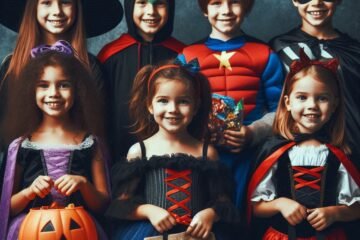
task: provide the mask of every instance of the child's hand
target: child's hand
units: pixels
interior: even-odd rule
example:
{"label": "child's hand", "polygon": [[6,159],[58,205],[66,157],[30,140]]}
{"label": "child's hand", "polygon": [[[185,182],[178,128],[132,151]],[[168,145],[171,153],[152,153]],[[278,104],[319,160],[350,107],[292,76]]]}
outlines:
{"label": "child's hand", "polygon": [[53,183],[52,179],[48,176],[45,176],[39,175],[28,188],[28,190],[26,194],[26,196],[29,200],[33,200],[36,196],[39,196],[41,198],[43,198],[50,193],[52,187],[54,183]]}
{"label": "child's hand", "polygon": [[207,208],[197,213],[194,217],[186,231],[186,234],[192,236],[190,237],[197,238],[206,239],[209,235],[211,231],[212,227],[213,224],[217,217],[216,213],[215,212],[212,208]]}
{"label": "child's hand", "polygon": [[162,208],[156,206],[152,206],[152,207],[147,216],[149,220],[154,227],[158,232],[162,233],[169,230],[174,226],[176,225],[176,221],[175,219],[169,212]]}
{"label": "child's hand", "polygon": [[330,207],[321,207],[323,208],[309,209],[307,211],[308,215],[307,220],[312,226],[312,227],[318,231],[322,231],[333,223],[335,222],[334,214],[332,212],[332,208]]}
{"label": "child's hand", "polygon": [[87,182],[87,180],[84,176],[74,175],[70,175],[66,174],[68,175],[64,175],[57,179],[54,184],[55,189],[62,194],[68,196],[77,191],[78,190],[80,190],[83,185]]}
{"label": "child's hand", "polygon": [[230,151],[234,153],[238,153],[241,152],[244,147],[251,139],[251,132],[250,128],[246,126],[242,126],[240,130],[241,131],[233,130],[225,130],[224,133],[224,137],[226,141],[226,145],[230,147],[231,149]]}
{"label": "child's hand", "polygon": [[280,208],[280,211],[283,217],[287,220],[290,225],[294,226],[298,224],[304,220],[307,216],[307,209],[302,205],[295,201],[291,199],[285,198],[281,198],[281,203],[279,204]]}

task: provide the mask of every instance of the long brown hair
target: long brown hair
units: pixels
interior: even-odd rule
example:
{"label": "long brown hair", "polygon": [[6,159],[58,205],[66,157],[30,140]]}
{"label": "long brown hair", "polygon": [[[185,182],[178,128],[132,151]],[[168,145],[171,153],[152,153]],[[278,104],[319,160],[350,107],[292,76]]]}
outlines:
{"label": "long brown hair", "polygon": [[[21,71],[30,59],[30,53],[31,49],[38,45],[42,44],[41,42],[41,28],[37,21],[37,10],[38,0],[26,0],[26,3],[23,17],[21,23],[17,40],[11,60],[7,71],[4,78],[9,77],[16,79],[19,77]],[[77,53],[77,57],[90,69],[86,43],[86,39],[81,0],[74,0],[76,12],[74,24],[69,30],[69,39],[67,39],[71,44]]]}
{"label": "long brown hair", "polygon": [[49,66],[60,67],[64,74],[73,85],[74,102],[69,112],[70,119],[76,128],[96,135],[100,137],[104,137],[104,122],[103,103],[95,86],[91,74],[81,61],[73,56],[53,51],[49,51],[33,59],[30,59],[28,63],[20,73],[19,78],[9,83],[9,95],[10,97],[8,107],[5,114],[3,124],[7,123],[6,127],[1,125],[1,129],[4,129],[4,135],[5,143],[8,144],[16,137],[29,135],[38,128],[42,120],[43,114],[36,103],[36,85],[44,72],[44,69]]}
{"label": "long brown hair", "polygon": [[[157,66],[150,65],[144,66],[137,74],[135,78],[130,101],[129,110],[130,116],[133,122],[132,126],[135,134],[142,140],[143,140],[151,136],[157,132],[159,128],[149,111],[147,106],[150,106],[157,89],[158,84],[161,84],[158,79],[166,79],[182,81],[187,84],[194,94],[195,104],[197,107],[197,111],[188,127],[189,132],[194,138],[201,139],[207,134],[207,124],[209,115],[211,108],[211,95],[209,83],[205,77],[199,73],[191,73],[181,66],[175,67],[164,68],[152,75],[153,72],[166,64]],[[151,83],[148,82],[151,75]],[[168,62],[167,64],[173,64],[173,62]]]}
{"label": "long brown hair", "polygon": [[343,87],[339,76],[322,66],[316,65],[311,65],[302,69],[293,76],[286,79],[279,102],[273,126],[274,133],[280,135],[285,138],[290,140],[294,140],[294,131],[296,131],[296,124],[290,113],[286,107],[284,97],[290,95],[296,82],[305,77],[310,76],[318,81],[325,83],[331,90],[337,100],[337,105],[328,122],[324,125],[323,129],[326,133],[332,145],[342,148],[345,152],[349,153],[349,149],[345,142],[345,121],[344,104]]}

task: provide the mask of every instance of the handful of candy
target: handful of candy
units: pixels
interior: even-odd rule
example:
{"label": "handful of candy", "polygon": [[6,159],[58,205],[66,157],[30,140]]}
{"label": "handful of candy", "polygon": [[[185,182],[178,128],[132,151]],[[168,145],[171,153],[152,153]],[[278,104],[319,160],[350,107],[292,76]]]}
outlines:
{"label": "handful of candy", "polygon": [[236,104],[233,98],[228,96],[224,96],[217,94],[212,94],[212,111],[210,115],[210,127],[211,131],[216,133],[216,137],[215,144],[220,145],[224,145],[225,143],[224,134],[224,130],[238,130],[241,128],[243,121],[243,101],[242,99]]}

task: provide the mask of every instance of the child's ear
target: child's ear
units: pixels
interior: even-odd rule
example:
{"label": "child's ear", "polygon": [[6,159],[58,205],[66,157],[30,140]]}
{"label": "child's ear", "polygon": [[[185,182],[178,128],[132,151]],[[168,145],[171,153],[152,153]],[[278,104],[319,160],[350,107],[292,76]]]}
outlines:
{"label": "child's ear", "polygon": [[289,96],[288,95],[284,95],[284,103],[288,112],[289,111],[291,110]]}
{"label": "child's ear", "polygon": [[151,103],[149,106],[148,104],[148,108],[147,106],[149,112],[151,113],[149,114],[153,114],[153,107]]}

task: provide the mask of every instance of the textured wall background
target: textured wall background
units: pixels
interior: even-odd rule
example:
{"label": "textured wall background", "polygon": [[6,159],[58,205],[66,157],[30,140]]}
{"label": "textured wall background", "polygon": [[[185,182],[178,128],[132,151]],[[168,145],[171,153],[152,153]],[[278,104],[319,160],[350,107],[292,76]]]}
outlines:
{"label": "textured wall background", "polygon": [[[298,15],[290,0],[257,0],[252,12],[246,19],[243,25],[244,31],[252,35],[265,41],[294,27],[300,24]],[[176,0],[176,10],[174,36],[186,43],[191,43],[204,37],[209,33],[210,29],[205,18],[201,13],[197,5],[197,0]],[[360,40],[360,0],[343,0],[337,10],[334,23],[335,27],[359,40]],[[103,45],[116,38],[122,33],[127,30],[124,18],[123,21],[113,30],[101,36],[89,39],[88,43],[89,51],[96,55]],[[12,52],[16,39],[16,33],[12,32],[6,28],[0,25],[0,62],[3,57]]]}

